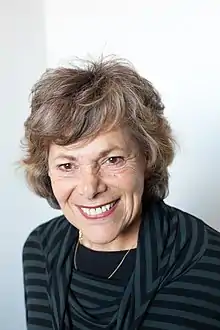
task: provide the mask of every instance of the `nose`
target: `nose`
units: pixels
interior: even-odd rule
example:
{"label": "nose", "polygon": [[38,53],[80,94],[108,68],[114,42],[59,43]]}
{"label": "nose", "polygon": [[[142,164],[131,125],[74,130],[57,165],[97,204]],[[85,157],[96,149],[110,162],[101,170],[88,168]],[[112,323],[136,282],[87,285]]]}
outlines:
{"label": "nose", "polygon": [[105,183],[100,176],[99,173],[94,173],[96,172],[91,169],[87,169],[87,170],[81,172],[77,187],[80,195],[85,197],[85,198],[90,200],[94,198],[99,194],[106,191],[107,187]]}

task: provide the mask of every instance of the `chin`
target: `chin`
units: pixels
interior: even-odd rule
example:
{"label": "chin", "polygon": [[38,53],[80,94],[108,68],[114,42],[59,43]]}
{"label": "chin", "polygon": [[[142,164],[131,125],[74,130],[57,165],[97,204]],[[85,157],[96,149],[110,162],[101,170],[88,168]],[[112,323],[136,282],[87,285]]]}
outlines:
{"label": "chin", "polygon": [[114,241],[119,235],[119,233],[117,232],[113,232],[111,233],[106,230],[104,232],[102,231],[97,232],[97,229],[96,232],[91,232],[87,234],[85,230],[84,234],[85,238],[92,244],[102,245],[106,245],[106,246]]}

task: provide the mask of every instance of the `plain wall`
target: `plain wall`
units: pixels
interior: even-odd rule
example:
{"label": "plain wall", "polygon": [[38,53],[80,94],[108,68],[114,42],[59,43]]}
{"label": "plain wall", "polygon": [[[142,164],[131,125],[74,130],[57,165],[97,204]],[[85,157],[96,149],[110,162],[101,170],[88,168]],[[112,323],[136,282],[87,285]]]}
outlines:
{"label": "plain wall", "polygon": [[0,330],[25,330],[25,318],[23,298],[23,285],[21,255],[24,242],[29,232],[40,222],[48,220],[52,213],[46,203],[33,195],[27,188],[21,171],[17,170],[17,162],[21,156],[20,147],[20,140],[23,134],[23,123],[29,111],[28,106],[28,96],[32,85],[46,67],[46,54],[44,24],[43,2],[39,0],[35,1],[25,0],[0,0],[0,98],[1,102],[0,109],[0,199],[1,203],[0,236]]}
{"label": "plain wall", "polygon": [[165,113],[172,126],[179,145],[176,158],[170,170],[171,175],[170,184],[170,194],[167,200],[170,203],[202,218],[215,228],[220,229],[219,215],[220,211],[220,101],[219,85],[220,67],[220,44],[219,40],[220,22],[220,1],[216,0],[165,0],[139,0],[135,1],[119,0],[108,1],[96,0],[91,1],[87,0],[76,1],[66,0],[46,0],[46,13],[47,55],[48,65],[53,66],[67,63],[75,56],[86,58],[98,58],[102,53],[105,55],[114,54],[128,59],[135,65],[139,72],[152,82],[161,94],[166,107]]}
{"label": "plain wall", "polygon": [[219,39],[220,23],[220,1],[185,0],[174,1],[168,0],[106,1],[96,0],[90,1],[54,0],[38,1],[22,0],[0,0],[0,93],[1,97],[0,120],[0,145],[1,149],[0,182],[1,213],[0,268],[0,329],[8,330],[25,329],[21,260],[22,246],[29,232],[40,223],[46,221],[58,213],[49,208],[46,202],[34,196],[27,188],[21,171],[17,171],[15,163],[21,156],[19,141],[23,134],[23,123],[28,114],[28,96],[31,86],[47,66],[55,66],[60,63],[65,63],[74,56],[98,58],[101,54],[114,54],[127,58],[134,63],[140,73],[153,82],[161,94],[166,107],[166,114],[172,125],[180,147],[177,151],[176,160],[171,168],[170,195],[167,201],[200,217],[215,228],[220,229],[219,217],[220,209],[220,149],[219,145],[220,135],[220,100],[219,85],[220,67],[219,63],[220,53]]}

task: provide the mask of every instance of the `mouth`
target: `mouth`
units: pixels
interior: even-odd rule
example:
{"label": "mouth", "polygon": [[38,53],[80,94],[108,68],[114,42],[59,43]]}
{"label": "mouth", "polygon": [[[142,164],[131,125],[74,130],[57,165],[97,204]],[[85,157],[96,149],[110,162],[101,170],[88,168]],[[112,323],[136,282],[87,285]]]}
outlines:
{"label": "mouth", "polygon": [[88,219],[97,219],[106,217],[113,213],[119,201],[119,199],[117,200],[107,204],[94,207],[88,207],[78,206],[79,209],[82,215]]}

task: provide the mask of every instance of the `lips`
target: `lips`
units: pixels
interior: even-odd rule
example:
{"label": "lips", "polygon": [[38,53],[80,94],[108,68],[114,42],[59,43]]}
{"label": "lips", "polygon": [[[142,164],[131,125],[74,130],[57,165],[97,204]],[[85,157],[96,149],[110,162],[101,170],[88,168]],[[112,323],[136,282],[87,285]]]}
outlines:
{"label": "lips", "polygon": [[81,213],[87,218],[93,219],[98,218],[102,218],[108,216],[113,212],[117,205],[119,200],[116,200],[116,201],[103,205],[96,207],[92,207],[92,208],[80,206],[78,207]]}

